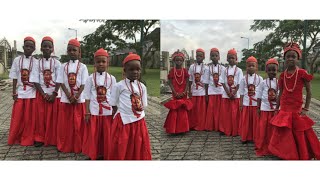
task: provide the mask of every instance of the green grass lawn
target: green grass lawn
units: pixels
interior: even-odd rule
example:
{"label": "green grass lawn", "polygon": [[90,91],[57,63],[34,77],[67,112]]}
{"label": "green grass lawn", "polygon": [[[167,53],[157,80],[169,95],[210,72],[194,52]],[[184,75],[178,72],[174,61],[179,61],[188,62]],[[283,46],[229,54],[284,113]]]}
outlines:
{"label": "green grass lawn", "polygon": [[[146,69],[147,73],[146,74],[142,76],[142,79],[146,81],[148,94],[151,96],[161,97],[160,96],[160,69]],[[109,73],[113,75],[117,80],[118,83],[123,78],[122,76],[122,72],[123,68],[121,67],[109,67]],[[90,75],[93,71],[93,65],[87,65],[87,67]]]}
{"label": "green grass lawn", "polygon": [[[316,99],[320,100],[320,74],[314,74],[314,78],[311,82],[311,89],[312,97]],[[266,72],[262,71],[260,71],[258,72],[260,76],[261,76],[265,79],[267,76]],[[277,75],[277,77],[279,77],[281,73],[279,72]],[[244,72],[245,74],[245,71]],[[305,92],[304,93],[305,95]]]}

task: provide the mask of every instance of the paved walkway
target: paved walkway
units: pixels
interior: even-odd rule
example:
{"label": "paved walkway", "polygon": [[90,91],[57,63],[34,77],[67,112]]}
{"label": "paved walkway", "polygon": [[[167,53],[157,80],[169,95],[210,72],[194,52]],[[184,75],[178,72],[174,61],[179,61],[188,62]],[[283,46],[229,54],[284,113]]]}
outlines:
{"label": "paved walkway", "polygon": [[[228,137],[224,135],[221,136],[218,132],[210,131],[212,132],[200,131],[191,131],[187,133],[178,135],[172,135],[165,133],[164,129],[160,133],[161,149],[161,160],[278,160],[278,157],[271,156],[259,157],[255,155],[254,147],[254,143],[242,144],[239,136],[235,137]],[[314,126],[314,129],[317,133],[319,139],[320,137],[320,105],[319,101],[313,99],[311,105],[309,115],[316,123]],[[162,124],[164,124],[168,110],[162,106],[161,109],[161,120]],[[172,96],[169,95],[162,95],[161,101],[165,101]]]}
{"label": "paved walkway", "polygon": [[[12,90],[7,88],[5,91],[0,91],[0,160],[84,160],[88,157],[82,154],[68,153],[62,153],[58,152],[56,146],[42,147],[34,147],[32,146],[26,147],[18,145],[9,146],[7,145],[8,133],[10,125],[12,107],[13,101],[11,96]],[[146,113],[147,115],[146,120],[149,131],[150,138],[152,151],[152,157],[155,161],[160,159],[160,147],[159,134],[161,129],[157,126],[159,126],[156,121],[160,118],[160,110],[159,99],[151,97],[148,102],[149,106],[147,108]]]}

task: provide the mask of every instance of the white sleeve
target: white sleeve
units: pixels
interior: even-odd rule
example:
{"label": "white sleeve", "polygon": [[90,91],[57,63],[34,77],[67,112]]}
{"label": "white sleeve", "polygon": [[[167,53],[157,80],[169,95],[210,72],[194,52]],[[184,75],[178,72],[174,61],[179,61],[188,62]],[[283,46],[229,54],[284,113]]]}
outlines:
{"label": "white sleeve", "polygon": [[63,64],[62,64],[59,69],[56,82],[59,83],[64,83],[64,72],[65,74],[64,69],[65,65]]}
{"label": "white sleeve", "polygon": [[[110,92],[112,93],[112,89],[114,88],[117,83],[116,79],[112,74],[111,76],[112,84],[110,88]],[[111,94],[111,96],[112,96],[112,95]]]}
{"label": "white sleeve", "polygon": [[10,70],[9,77],[11,79],[17,79],[18,77],[19,65],[18,61],[19,63],[19,58],[15,58],[12,65]]}
{"label": "white sleeve", "polygon": [[92,79],[91,76],[89,76],[86,81],[84,89],[84,97],[86,100],[90,100],[91,92],[92,83]]}
{"label": "white sleeve", "polygon": [[239,91],[240,95],[244,95],[245,93],[245,82],[243,77],[240,82]]}
{"label": "white sleeve", "polygon": [[243,73],[242,69],[241,69],[237,67],[239,71],[238,72],[238,78],[239,80],[237,85],[240,84],[240,83],[244,76]]}
{"label": "white sleeve", "polygon": [[84,63],[83,66],[84,67],[82,71],[81,78],[81,85],[85,85],[86,83],[87,78],[88,80],[88,70],[86,65]]}
{"label": "white sleeve", "polygon": [[118,83],[113,86],[112,85],[111,96],[109,103],[111,106],[117,106],[118,104],[120,92],[120,87],[119,89],[120,83],[120,82]]}
{"label": "white sleeve", "polygon": [[227,70],[224,69],[221,73],[221,75],[219,77],[219,83],[223,83],[221,84],[225,83],[225,75],[226,77],[225,72]]}
{"label": "white sleeve", "polygon": [[143,105],[143,107],[147,107],[148,106],[147,97],[148,96],[147,93],[147,89],[145,85],[143,83],[142,85],[143,93],[142,99]]}
{"label": "white sleeve", "polygon": [[39,66],[39,62],[41,61],[34,59],[32,59],[33,63],[33,65],[30,76],[29,82],[38,83],[40,83],[40,79]]}
{"label": "white sleeve", "polygon": [[59,60],[55,60],[56,65],[55,66],[55,70],[56,74],[55,72],[56,80],[56,82],[58,78],[58,74],[60,73],[61,62]]}
{"label": "white sleeve", "polygon": [[204,70],[204,74],[203,81],[204,84],[209,84],[209,80],[207,79],[211,76],[209,76],[210,72],[209,74],[209,68],[206,66]]}
{"label": "white sleeve", "polygon": [[263,99],[262,98],[262,97],[264,86],[264,82],[262,81],[257,88],[257,96],[256,94],[257,98]]}

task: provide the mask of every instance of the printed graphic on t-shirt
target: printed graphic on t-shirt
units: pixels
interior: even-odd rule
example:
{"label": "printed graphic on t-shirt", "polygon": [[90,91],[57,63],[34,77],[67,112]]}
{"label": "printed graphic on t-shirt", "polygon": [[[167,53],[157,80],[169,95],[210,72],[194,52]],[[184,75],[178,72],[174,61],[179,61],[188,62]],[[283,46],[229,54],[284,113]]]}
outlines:
{"label": "printed graphic on t-shirt", "polygon": [[102,86],[98,86],[97,89],[97,99],[98,103],[102,103],[102,102],[106,101],[106,95],[107,91],[106,87]]}
{"label": "printed graphic on t-shirt", "polygon": [[201,81],[201,74],[200,73],[196,73],[194,74],[196,87],[197,90],[199,86],[202,87],[203,87],[203,85]]}
{"label": "printed graphic on t-shirt", "polygon": [[130,95],[132,106],[132,108],[136,111],[143,111],[141,100],[141,97],[136,93]]}
{"label": "printed graphic on t-shirt", "polygon": [[54,82],[52,80],[52,74],[51,70],[48,69],[43,71],[44,83],[48,89],[50,86],[52,87],[55,87]]}

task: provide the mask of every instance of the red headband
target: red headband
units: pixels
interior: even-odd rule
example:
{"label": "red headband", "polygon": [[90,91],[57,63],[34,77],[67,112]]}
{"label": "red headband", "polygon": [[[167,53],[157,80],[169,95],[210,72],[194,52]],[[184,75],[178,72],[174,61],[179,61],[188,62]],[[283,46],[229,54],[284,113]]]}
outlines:
{"label": "red headband", "polygon": [[33,37],[29,36],[28,36],[24,38],[24,42],[27,41],[32,41],[35,45],[36,43]]}
{"label": "red headband", "polygon": [[217,48],[213,48],[209,51],[212,52],[218,52],[219,54],[219,50]]}
{"label": "red headband", "polygon": [[101,56],[109,57],[109,55],[107,51],[102,48],[101,48],[94,53],[94,57]]}
{"label": "red headband", "polygon": [[199,48],[196,50],[196,54],[198,52],[202,52],[205,56],[205,51],[201,48]]}
{"label": "red headband", "polygon": [[246,60],[247,64],[249,62],[253,62],[257,63],[257,59],[253,56],[251,56]]}
{"label": "red headband", "polygon": [[135,54],[134,54],[131,52],[129,52],[129,54],[123,61],[123,65],[124,65],[128,62],[134,60],[142,61],[141,60],[141,59],[139,55]]}
{"label": "red headband", "polygon": [[45,41],[49,41],[53,43],[53,39],[49,36],[45,36],[44,38],[43,36],[42,42]]}
{"label": "red headband", "polygon": [[299,60],[302,56],[302,52],[298,44],[294,42],[293,42],[286,44],[284,47],[284,57],[286,53],[286,52],[290,51],[294,51],[297,52],[298,56],[298,58]]}
{"label": "red headband", "polygon": [[78,47],[80,47],[80,42],[76,39],[71,39],[70,41],[69,39],[68,45],[72,45]]}
{"label": "red headband", "polygon": [[269,59],[266,63],[266,66],[270,64],[277,64],[275,65],[279,66],[279,64],[277,60],[273,58]]}
{"label": "red headband", "polygon": [[181,52],[175,52],[172,56],[172,60],[174,61],[176,57],[182,57],[184,61],[185,57],[184,54]]}

